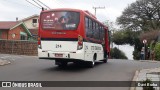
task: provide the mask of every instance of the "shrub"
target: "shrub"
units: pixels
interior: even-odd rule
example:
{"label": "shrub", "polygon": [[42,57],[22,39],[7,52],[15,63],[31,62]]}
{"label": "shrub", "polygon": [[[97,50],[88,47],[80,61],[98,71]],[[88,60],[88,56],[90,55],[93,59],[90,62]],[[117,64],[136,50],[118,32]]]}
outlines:
{"label": "shrub", "polygon": [[139,60],[140,58],[140,51],[139,51],[135,49],[133,52],[133,59],[135,60]]}
{"label": "shrub", "polygon": [[115,47],[116,48],[112,48],[111,51],[111,58],[118,59],[128,59],[125,55],[125,53],[117,48]]}
{"label": "shrub", "polygon": [[[145,85],[149,84],[152,84],[154,82],[150,81],[152,80],[147,78],[145,81],[142,81],[142,84],[147,84]],[[143,90],[156,90],[152,87],[154,86],[143,86]]]}
{"label": "shrub", "polygon": [[158,42],[155,46],[155,58],[156,60],[160,60],[160,42]]}

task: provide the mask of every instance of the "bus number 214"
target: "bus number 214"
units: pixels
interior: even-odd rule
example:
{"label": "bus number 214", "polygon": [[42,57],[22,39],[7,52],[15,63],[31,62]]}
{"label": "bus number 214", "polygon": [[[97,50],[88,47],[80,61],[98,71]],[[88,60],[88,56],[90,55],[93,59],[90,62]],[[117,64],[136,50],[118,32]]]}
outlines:
{"label": "bus number 214", "polygon": [[61,48],[62,46],[58,44],[56,44],[56,48]]}

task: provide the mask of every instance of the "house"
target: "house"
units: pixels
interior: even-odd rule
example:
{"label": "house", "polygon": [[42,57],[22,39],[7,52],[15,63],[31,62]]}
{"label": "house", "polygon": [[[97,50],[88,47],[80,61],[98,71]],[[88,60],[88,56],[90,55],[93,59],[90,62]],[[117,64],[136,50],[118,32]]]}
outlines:
{"label": "house", "polygon": [[15,21],[0,21],[0,39],[13,40],[36,40],[38,32],[38,20],[39,16],[38,15],[35,15],[28,17],[24,19]]}
{"label": "house", "polygon": [[30,32],[27,28],[23,22],[6,21],[4,22],[0,22],[0,39],[15,40],[30,40],[32,36]]}
{"label": "house", "polygon": [[19,20],[19,21],[24,23],[28,29],[38,29],[38,23],[39,15],[35,15],[37,14],[33,15],[29,17],[25,18],[21,20]]}
{"label": "house", "polygon": [[39,15],[35,15],[37,14],[33,15],[29,17],[25,18],[19,21],[22,22],[26,25],[26,26],[34,38],[37,38],[38,36],[38,28],[39,22],[38,24]]}

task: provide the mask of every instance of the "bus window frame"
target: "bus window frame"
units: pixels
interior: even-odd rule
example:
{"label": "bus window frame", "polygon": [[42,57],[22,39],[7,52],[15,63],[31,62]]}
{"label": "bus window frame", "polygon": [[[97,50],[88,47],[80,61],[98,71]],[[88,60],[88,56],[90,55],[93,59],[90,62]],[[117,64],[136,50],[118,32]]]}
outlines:
{"label": "bus window frame", "polygon": [[[91,39],[97,41],[103,42],[103,40],[105,37],[105,26],[104,26],[98,21],[94,19],[87,15],[85,15],[84,18],[85,24],[84,22],[85,28],[84,32],[85,30],[85,34],[86,38]],[[92,21],[92,27],[91,29],[89,23],[88,26],[90,27],[86,28],[86,18],[87,18]],[[98,38],[96,37],[95,39],[94,34],[94,32],[93,31],[95,31],[99,32],[98,34]],[[87,28],[90,32],[91,30],[92,32],[92,37],[88,36],[88,35],[87,31],[88,33]],[[96,30],[94,30],[92,29],[94,29],[93,26],[93,21],[95,24],[95,28]],[[97,28],[99,30],[97,31],[97,30]],[[98,24],[98,27],[97,26]],[[95,33],[96,33],[96,32],[95,32]]]}
{"label": "bus window frame", "polygon": [[[45,30],[43,31],[49,30],[62,31],[72,31],[77,30],[80,24],[81,20],[81,12],[77,11],[63,10],[59,10],[61,11],[54,11],[42,12],[40,15],[41,19],[40,17],[40,22],[39,22],[41,26],[41,30]],[[44,13],[51,13],[52,12],[74,12],[78,13],[79,17],[79,19],[77,23],[79,24],[77,24],[75,29],[50,29],[52,28],[48,29],[44,28],[43,26],[43,22],[42,17]]]}

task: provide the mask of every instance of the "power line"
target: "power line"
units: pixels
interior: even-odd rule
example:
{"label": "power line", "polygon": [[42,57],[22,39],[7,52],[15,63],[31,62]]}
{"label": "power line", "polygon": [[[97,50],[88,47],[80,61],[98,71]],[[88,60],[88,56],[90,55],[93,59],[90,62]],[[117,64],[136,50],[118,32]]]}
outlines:
{"label": "power line", "polygon": [[49,9],[51,9],[51,8],[39,0],[37,0],[37,1]]}
{"label": "power line", "polygon": [[43,6],[38,3],[34,0],[31,1],[33,1],[39,6],[43,8]]}
{"label": "power line", "polygon": [[26,0],[27,2],[40,9],[41,9],[43,8],[39,7],[36,5],[32,3],[27,0]]}
{"label": "power line", "polygon": [[[6,4],[10,4],[15,5],[16,4],[20,6],[20,7],[23,6],[23,7],[26,6],[28,7],[29,5],[24,4],[26,3],[21,3],[17,0],[2,0],[8,3]],[[3,3],[3,2],[2,1],[2,3]]]}

